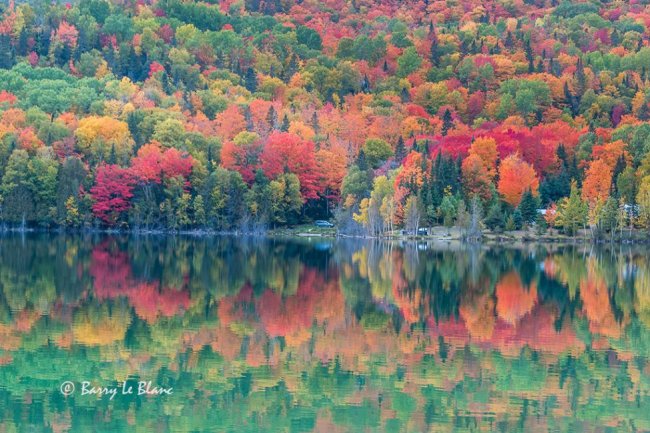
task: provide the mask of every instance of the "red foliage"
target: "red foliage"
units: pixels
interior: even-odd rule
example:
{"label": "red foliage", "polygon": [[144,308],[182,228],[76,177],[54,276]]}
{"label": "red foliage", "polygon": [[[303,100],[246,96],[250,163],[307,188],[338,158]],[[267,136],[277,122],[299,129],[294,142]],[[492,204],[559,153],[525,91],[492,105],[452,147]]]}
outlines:
{"label": "red foliage", "polygon": [[194,161],[192,157],[183,154],[175,148],[167,148],[163,154],[158,143],[154,142],[145,145],[140,148],[136,156],[132,160],[132,172],[140,181],[158,183],[162,182],[162,176],[169,177],[182,176],[186,178],[191,174],[192,168]]}
{"label": "red foliage", "polygon": [[127,211],[131,205],[130,200],[133,196],[132,189],[133,191],[134,178],[130,170],[122,168],[117,165],[111,165],[103,164],[98,167],[96,174],[95,184],[91,189],[91,195],[94,201],[92,208],[94,215],[108,225],[114,225],[122,212]]}
{"label": "red foliage", "polygon": [[[429,169],[423,161],[422,153],[413,151],[408,154],[403,163],[402,168],[396,177],[394,186],[396,190],[399,188],[405,188],[409,191],[414,192],[418,191],[420,187],[423,183]],[[425,165],[423,171],[423,164]]]}
{"label": "red foliage", "polygon": [[61,21],[56,32],[57,39],[71,48],[75,48],[77,44],[78,34],[79,32],[75,26],[64,21]]}
{"label": "red foliage", "polygon": [[18,140],[21,148],[30,151],[34,151],[39,148],[45,144],[38,138],[33,128],[29,127],[22,130],[19,135]]}
{"label": "red foliage", "polygon": [[268,138],[261,156],[261,166],[266,176],[273,180],[283,173],[288,172],[296,174],[300,182],[303,199],[313,199],[318,198],[318,194],[323,192],[323,186],[319,184],[320,174],[316,160],[313,142],[305,140],[294,134],[290,133],[274,132]]}
{"label": "red foliage", "polygon": [[154,61],[150,64],[149,73],[149,77],[150,77],[156,74],[156,73],[161,72],[165,70],[163,66],[159,63]]}
{"label": "red foliage", "polygon": [[255,178],[255,173],[259,167],[260,154],[262,153],[262,142],[259,140],[249,144],[238,145],[231,141],[225,142],[221,150],[221,158],[222,166],[227,169],[237,171],[241,174],[244,181],[251,185]]}
{"label": "red foliage", "polygon": [[181,176],[188,178],[191,173],[194,162],[193,158],[191,156],[184,154],[175,148],[168,148],[162,155],[161,165],[163,173],[167,177],[172,177]]}
{"label": "red foliage", "polygon": [[0,91],[0,103],[9,103],[7,104],[12,105],[17,101],[17,97],[13,94],[5,90],[1,90],[3,91]]}
{"label": "red foliage", "polygon": [[138,151],[137,156],[132,159],[132,173],[143,182],[147,182],[160,183],[162,174],[161,163],[162,154],[159,145],[156,143],[150,143],[142,146]]}
{"label": "red foliage", "polygon": [[160,36],[163,41],[167,44],[171,43],[174,36],[174,31],[170,25],[168,24],[163,24],[158,31],[158,36]]}

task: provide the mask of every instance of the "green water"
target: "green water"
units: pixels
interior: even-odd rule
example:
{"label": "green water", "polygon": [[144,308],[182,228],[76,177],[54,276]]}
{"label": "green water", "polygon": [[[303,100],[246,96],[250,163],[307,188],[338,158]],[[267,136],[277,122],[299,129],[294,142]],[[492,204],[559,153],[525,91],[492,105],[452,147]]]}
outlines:
{"label": "green water", "polygon": [[[650,264],[646,249],[539,246],[522,249],[469,248],[449,246],[231,239],[89,237],[32,235],[0,237],[0,432],[435,432],[462,431],[531,432],[626,432],[650,430]],[[170,391],[169,395],[137,394],[140,380]],[[81,395],[84,381],[90,386],[116,390],[116,396]],[[61,384],[70,380],[76,391],[63,396]]]}

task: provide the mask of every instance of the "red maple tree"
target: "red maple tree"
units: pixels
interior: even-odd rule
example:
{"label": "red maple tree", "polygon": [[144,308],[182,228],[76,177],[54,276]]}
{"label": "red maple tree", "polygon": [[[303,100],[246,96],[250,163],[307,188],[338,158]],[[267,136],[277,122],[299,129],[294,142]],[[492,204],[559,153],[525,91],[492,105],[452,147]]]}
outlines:
{"label": "red maple tree", "polygon": [[129,209],[131,205],[130,200],[133,196],[134,177],[130,170],[122,168],[117,165],[104,164],[99,166],[96,173],[95,184],[91,189],[91,195],[94,201],[92,208],[93,214],[104,222],[109,225],[114,225],[121,214]]}

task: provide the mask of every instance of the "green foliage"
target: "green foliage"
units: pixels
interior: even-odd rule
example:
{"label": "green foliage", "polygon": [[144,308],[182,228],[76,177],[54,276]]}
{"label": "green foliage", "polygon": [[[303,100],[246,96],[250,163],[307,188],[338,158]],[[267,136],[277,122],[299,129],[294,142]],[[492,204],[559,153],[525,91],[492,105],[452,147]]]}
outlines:
{"label": "green foliage", "polygon": [[558,206],[558,214],[556,224],[564,229],[565,232],[570,235],[575,235],[578,229],[583,228],[587,221],[587,213],[588,211],[587,204],[582,201],[576,184],[574,181],[571,186],[571,192],[569,197],[561,200]]}
{"label": "green foliage", "polygon": [[536,221],[537,215],[537,210],[539,206],[539,200],[532,194],[530,190],[526,190],[523,195],[519,205],[517,208],[523,224],[531,224]]}
{"label": "green foliage", "polygon": [[422,63],[422,59],[421,58],[414,47],[410,47],[405,49],[403,54],[398,58],[397,63],[398,64],[397,75],[400,77],[405,77],[418,69]]}
{"label": "green foliage", "polygon": [[370,138],[366,140],[363,148],[367,161],[372,168],[377,168],[384,162],[393,154],[391,146],[386,141],[379,139],[374,138]]}
{"label": "green foliage", "polygon": [[302,205],[302,200],[300,192],[300,182],[295,174],[290,173],[281,175],[278,179],[271,181],[269,185],[269,190],[271,201],[271,219],[274,224],[287,224],[291,225],[297,223],[298,219],[298,213]]}
{"label": "green foliage", "polygon": [[502,209],[501,203],[497,200],[495,200],[489,209],[484,222],[489,229],[493,231],[497,232],[504,229],[506,224],[504,215]]}

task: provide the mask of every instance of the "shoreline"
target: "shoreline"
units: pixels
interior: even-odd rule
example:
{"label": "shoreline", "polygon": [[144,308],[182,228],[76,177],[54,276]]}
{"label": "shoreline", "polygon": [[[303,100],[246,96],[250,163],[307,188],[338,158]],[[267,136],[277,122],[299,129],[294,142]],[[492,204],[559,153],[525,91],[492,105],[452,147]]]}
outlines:
{"label": "shoreline", "polygon": [[553,244],[562,243],[585,244],[650,244],[650,234],[635,229],[627,232],[624,236],[604,236],[596,239],[583,234],[571,237],[557,232],[540,234],[529,231],[519,231],[495,233],[487,231],[483,233],[479,241],[466,241],[457,228],[448,229],[440,226],[431,229],[436,233],[423,235],[401,234],[392,233],[379,236],[340,233],[333,229],[325,229],[309,226],[286,227],[275,229],[252,231],[223,231],[208,229],[176,230],[162,229],[121,229],[99,228],[66,228],[22,227],[10,228],[5,226],[0,228],[0,234],[54,233],[59,234],[99,235],[170,236],[208,237],[229,236],[242,236],[252,238],[293,238],[352,239],[369,241],[408,242],[458,242],[466,244],[509,244],[513,243],[534,244]]}

